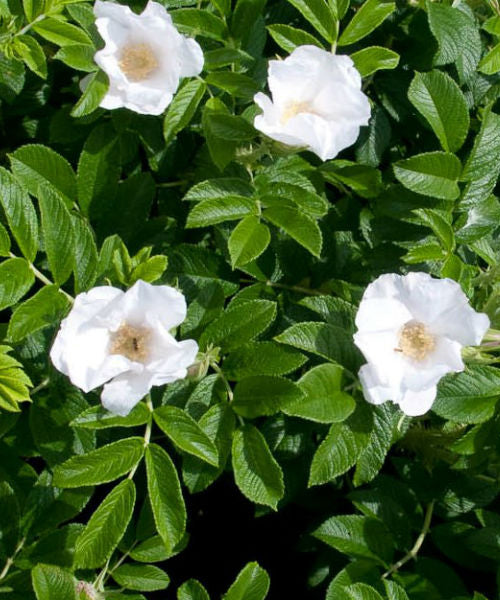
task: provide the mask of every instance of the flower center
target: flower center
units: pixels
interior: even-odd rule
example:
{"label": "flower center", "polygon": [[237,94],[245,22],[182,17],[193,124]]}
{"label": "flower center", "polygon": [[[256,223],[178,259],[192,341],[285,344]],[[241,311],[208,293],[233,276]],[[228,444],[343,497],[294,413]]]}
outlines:
{"label": "flower center", "polygon": [[281,124],[286,124],[291,118],[296,116],[301,113],[305,113],[316,114],[309,102],[302,102],[292,101],[286,105],[285,109],[282,114],[280,120]]}
{"label": "flower center", "polygon": [[435,348],[436,343],[435,338],[429,331],[425,324],[415,321],[410,321],[404,325],[400,333],[398,350],[408,357],[420,361],[424,360]]}
{"label": "flower center", "polygon": [[142,81],[148,78],[154,70],[159,66],[155,55],[150,47],[146,44],[132,44],[124,47],[121,53],[119,64],[120,68],[129,80],[135,82]]}
{"label": "flower center", "polygon": [[124,322],[116,332],[112,333],[111,338],[110,354],[117,354],[122,355],[132,361],[145,363],[149,355],[149,344],[151,336],[151,329],[140,327],[134,327]]}

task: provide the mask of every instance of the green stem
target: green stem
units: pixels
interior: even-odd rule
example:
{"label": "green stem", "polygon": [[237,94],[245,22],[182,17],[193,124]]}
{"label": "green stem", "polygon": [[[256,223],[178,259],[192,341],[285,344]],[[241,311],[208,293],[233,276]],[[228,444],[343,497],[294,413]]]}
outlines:
{"label": "green stem", "polygon": [[23,35],[32,28],[32,26],[46,18],[46,14],[42,14],[37,17],[30,23],[29,23],[18,32],[14,35],[16,36]]}
{"label": "green stem", "polygon": [[14,562],[17,555],[21,550],[24,546],[27,538],[23,537],[18,544],[15,549],[12,556],[8,558],[4,567],[0,574],[0,580],[4,579],[7,575]]}
{"label": "green stem", "polygon": [[251,283],[253,284],[260,283],[270,287],[288,290],[308,295],[317,296],[321,296],[325,294],[319,291],[294,285],[289,285],[268,281],[264,282],[250,279],[242,278],[239,282],[246,283]]}
{"label": "green stem", "polygon": [[34,395],[49,385],[50,381],[51,380],[47,377],[38,385],[31,390],[30,395],[32,396]]}
{"label": "green stem", "polygon": [[[144,437],[144,449],[149,445],[151,439],[152,425],[152,419],[153,407],[150,395],[146,396],[146,404],[150,412],[150,416],[145,430]],[[129,479],[133,479],[136,472],[142,459],[142,457],[131,470],[128,476]]]}
{"label": "green stem", "polygon": [[416,558],[417,555],[429,531],[434,508],[434,500],[427,507],[427,508],[422,529],[412,549],[401,559],[389,568],[387,572],[383,574],[382,578],[386,578],[390,575],[396,572],[404,565],[412,559]]}
{"label": "green stem", "polygon": [[232,402],[234,395],[233,397],[233,392],[228,380],[227,379],[224,374],[222,370],[217,363],[213,362],[209,364],[211,365],[211,366],[217,373],[223,382],[226,388],[228,395],[229,402]]}

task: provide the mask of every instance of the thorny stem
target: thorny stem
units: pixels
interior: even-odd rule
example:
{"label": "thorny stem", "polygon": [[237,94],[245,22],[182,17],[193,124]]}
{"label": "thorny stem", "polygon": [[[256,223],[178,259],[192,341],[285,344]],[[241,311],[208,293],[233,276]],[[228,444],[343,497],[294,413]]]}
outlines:
{"label": "thorny stem", "polygon": [[9,571],[12,566],[17,555],[21,551],[27,539],[23,537],[18,544],[15,549],[12,556],[8,558],[4,567],[0,574],[0,580],[4,579],[7,575]]}
{"label": "thorny stem", "polygon": [[251,284],[260,283],[264,283],[266,286],[271,287],[278,288],[305,294],[315,296],[320,296],[324,294],[318,290],[315,290],[294,285],[287,285],[269,281],[269,280],[264,282],[250,279],[243,278],[239,282],[246,283],[253,283]]}
{"label": "thorny stem", "polygon": [[232,402],[233,398],[233,392],[231,387],[223,372],[217,363],[213,362],[210,363],[212,367],[217,373],[223,382],[227,390],[229,402]]}
{"label": "thorny stem", "polygon": [[[150,395],[146,396],[146,404],[151,414],[145,429],[144,438],[144,449],[149,445],[151,439],[152,425],[152,419],[153,407]],[[133,479],[134,476],[142,459],[140,459],[132,469],[128,475],[128,479]]]}
{"label": "thorny stem", "polygon": [[414,545],[406,555],[389,568],[389,570],[382,575],[382,578],[386,578],[390,575],[396,572],[405,564],[412,559],[415,559],[430,529],[434,506],[434,500],[427,506],[427,508],[422,529]]}
{"label": "thorny stem", "polygon": [[[36,278],[46,285],[50,286],[55,284],[36,268],[31,262],[27,261],[30,268],[34,274]],[[58,290],[72,303],[74,303],[74,298],[66,292],[61,288]],[[16,255],[9,251],[10,258],[18,258]]]}

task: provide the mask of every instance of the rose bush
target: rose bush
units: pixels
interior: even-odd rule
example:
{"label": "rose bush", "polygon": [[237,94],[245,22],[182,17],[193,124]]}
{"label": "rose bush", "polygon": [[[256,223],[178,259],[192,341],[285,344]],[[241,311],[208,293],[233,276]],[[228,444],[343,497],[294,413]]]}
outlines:
{"label": "rose bush", "polygon": [[0,111],[3,136],[0,175],[0,599],[17,600],[283,600],[493,600],[498,597],[500,436],[500,209],[497,184],[500,171],[500,6],[497,0],[173,0],[130,2],[59,0],[7,0],[0,4]]}

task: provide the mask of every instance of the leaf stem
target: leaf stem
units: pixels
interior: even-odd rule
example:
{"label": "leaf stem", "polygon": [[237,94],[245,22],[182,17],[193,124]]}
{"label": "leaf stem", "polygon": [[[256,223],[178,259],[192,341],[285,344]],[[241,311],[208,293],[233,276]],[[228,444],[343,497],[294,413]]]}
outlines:
{"label": "leaf stem", "polygon": [[415,559],[426,537],[429,532],[435,503],[434,499],[427,507],[422,529],[414,545],[407,554],[388,569],[389,570],[382,575],[382,578],[386,578],[390,575],[396,572],[405,564],[412,559]]}
{"label": "leaf stem", "polygon": [[23,537],[18,544],[15,549],[11,557],[8,558],[4,567],[0,574],[0,580],[4,579],[7,575],[14,562],[17,555],[21,550],[23,548],[26,541],[26,537]]}
{"label": "leaf stem", "polygon": [[39,384],[32,389],[30,393],[30,397],[34,395],[49,385],[50,381],[50,377],[47,377]]}
{"label": "leaf stem", "polygon": [[224,374],[222,370],[216,362],[211,362],[210,364],[211,366],[217,373],[223,382],[226,388],[228,395],[229,402],[233,402],[233,392],[228,380],[227,379]]}
{"label": "leaf stem", "polygon": [[19,31],[14,35],[16,36],[23,35],[32,28],[32,26],[46,18],[46,14],[42,14],[37,17],[30,23],[29,23]]}
{"label": "leaf stem", "polygon": [[[146,404],[151,414],[147,423],[144,435],[144,449],[149,445],[151,439],[152,425],[152,419],[153,407],[150,395],[146,396]],[[132,480],[135,474],[142,459],[142,457],[132,469],[127,478]]]}
{"label": "leaf stem", "polygon": [[317,296],[321,296],[325,294],[318,290],[314,290],[300,286],[292,285],[288,285],[275,282],[268,280],[264,282],[256,280],[244,278],[240,278],[240,282],[245,283],[253,283],[251,284],[259,283],[263,284],[269,287],[278,288],[296,292],[308,295]]}

